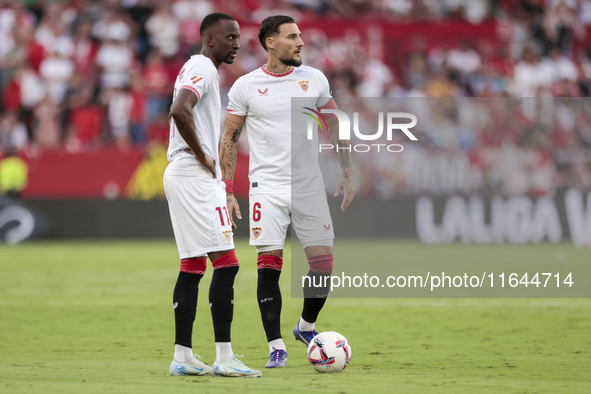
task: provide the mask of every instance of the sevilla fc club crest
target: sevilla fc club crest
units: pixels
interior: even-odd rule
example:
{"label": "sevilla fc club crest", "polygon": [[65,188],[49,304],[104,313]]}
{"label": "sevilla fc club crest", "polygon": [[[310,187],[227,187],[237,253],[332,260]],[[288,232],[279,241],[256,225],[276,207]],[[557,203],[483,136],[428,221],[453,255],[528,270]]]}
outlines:
{"label": "sevilla fc club crest", "polygon": [[304,92],[307,92],[309,89],[309,81],[298,81],[299,85]]}
{"label": "sevilla fc club crest", "polygon": [[257,228],[252,228],[253,236],[255,240],[259,240],[257,239],[261,236],[262,230],[260,227],[255,227]]}
{"label": "sevilla fc club crest", "polygon": [[224,231],[223,234],[224,239],[229,243],[233,242],[232,241],[232,231]]}

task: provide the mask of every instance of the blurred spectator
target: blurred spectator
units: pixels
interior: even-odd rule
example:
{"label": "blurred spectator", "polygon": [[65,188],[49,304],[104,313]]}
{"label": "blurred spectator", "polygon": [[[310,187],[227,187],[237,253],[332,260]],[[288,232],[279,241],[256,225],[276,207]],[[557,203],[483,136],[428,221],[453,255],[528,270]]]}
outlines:
{"label": "blurred spectator", "polygon": [[136,28],[135,29],[137,33],[136,44],[136,48],[138,56],[141,60],[143,62],[150,48],[150,45],[148,41],[148,34],[145,27],[146,26],[146,22],[152,14],[155,1],[153,0],[127,0],[122,2],[129,16],[129,22],[134,24]]}
{"label": "blurred spectator", "polygon": [[104,116],[102,108],[93,101],[93,88],[83,83],[76,96],[70,97],[68,127],[66,138],[66,148],[71,151],[76,151],[85,150],[100,145],[100,138],[103,130]]}
{"label": "blurred spectator", "polygon": [[164,58],[158,49],[154,49],[149,53],[142,75],[144,92],[147,98],[146,105],[146,121],[149,123],[163,112],[168,113],[170,101],[169,97],[172,91],[173,83],[170,79],[170,73],[164,62]]}
{"label": "blurred spectator", "polygon": [[18,71],[13,80],[19,93],[18,96],[18,101],[14,102],[17,109],[22,107],[27,110],[31,110],[46,96],[46,86],[45,82],[35,71],[35,70],[28,66],[25,66]]}
{"label": "blurred spectator", "polygon": [[522,61],[516,65],[514,72],[514,83],[512,91],[514,95],[518,95],[524,97],[536,97],[544,92],[544,90],[550,87],[552,81],[552,77],[547,69],[542,69],[538,56],[529,48],[524,51],[524,53]]}
{"label": "blurred spectator", "polygon": [[426,84],[427,84],[429,76],[429,70],[426,59],[423,53],[416,51],[410,55],[406,72],[406,84],[409,89],[423,89]]}
{"label": "blurred spectator", "polygon": [[[490,98],[490,103],[475,101],[457,108],[443,107],[421,114],[421,141],[409,156],[436,172],[446,160],[471,173],[466,191],[481,187],[504,193],[543,194],[552,188],[552,173],[561,185],[586,185],[591,167],[591,110],[563,104],[569,100],[553,101],[547,97],[588,97],[591,93],[591,52],[585,39],[591,23],[591,0],[225,0],[217,2],[210,0],[135,0],[26,2],[6,0],[0,2],[0,139],[2,147],[56,149],[82,151],[110,144],[126,150],[130,145],[167,144],[169,126],[166,119],[172,95],[172,83],[183,62],[200,50],[199,23],[210,12],[226,12],[242,21],[241,51],[234,65],[220,73],[223,97],[236,78],[261,66],[267,58],[258,41],[258,24],[267,15],[279,13],[295,16],[305,36],[304,63],[322,70],[328,76],[334,97],[505,97],[500,103]],[[363,168],[359,171],[384,180],[380,186],[369,176],[364,181],[363,190],[376,190],[379,195],[422,189],[406,176],[413,164],[399,158],[382,165],[401,166],[393,178],[385,168]],[[451,31],[465,29],[466,23],[482,24],[481,37],[462,36]],[[430,24],[442,23],[451,34],[432,35]],[[545,101],[515,101],[514,97],[544,97]]]}
{"label": "blurred spectator", "polygon": [[457,88],[453,82],[447,78],[443,71],[437,71],[432,73],[432,76],[425,88],[425,92],[427,96],[432,97],[452,97],[456,96],[457,92]]}
{"label": "blurred spectator", "polygon": [[580,34],[580,28],[575,10],[576,6],[576,0],[560,0],[552,2],[546,13],[546,17],[544,23],[547,37],[549,42],[548,45],[554,45],[561,49],[563,53],[572,53],[572,45],[575,34]]}
{"label": "blurred spectator", "polygon": [[460,48],[452,49],[449,53],[447,60],[447,62],[450,68],[464,75],[469,75],[477,71],[481,64],[480,55],[472,48],[468,42],[463,42]]}
{"label": "blurred spectator", "polygon": [[7,112],[4,116],[0,118],[0,145],[9,150],[15,150],[17,151],[26,147],[29,139],[26,127],[19,119],[16,112]]}
{"label": "blurred spectator", "polygon": [[575,82],[578,78],[578,71],[573,61],[565,55],[562,55],[558,47],[554,47],[549,51],[549,56],[543,59],[540,66],[542,71],[546,74],[549,75],[553,83],[565,80]]}
{"label": "blurred spectator", "polygon": [[60,109],[48,93],[35,107],[33,111],[35,121],[33,125],[33,131],[34,141],[37,146],[42,149],[57,149],[62,141],[61,123],[59,117],[60,113]]}
{"label": "blurred spectator", "polygon": [[74,64],[70,59],[71,48],[67,48],[64,46],[54,45],[52,50],[49,54],[42,62],[40,68],[40,75],[46,82],[46,86],[53,102],[59,104],[64,100],[70,78],[72,77],[75,71]]}
{"label": "blurred spectator", "polygon": [[214,7],[211,1],[205,0],[178,0],[172,4],[172,11],[175,17],[179,22],[179,32],[181,41],[185,43],[195,43],[200,41],[200,36],[199,31],[200,23],[206,15],[214,12]]}
{"label": "blurred spectator", "polygon": [[11,48],[0,58],[0,68],[2,71],[0,74],[0,87],[4,87],[8,82],[17,72],[21,68],[26,64],[28,59],[26,42],[27,42],[25,30],[20,28],[14,28],[14,37],[11,44]]}
{"label": "blurred spectator", "polygon": [[68,24],[72,21],[73,14],[69,12],[65,12],[65,7],[63,3],[57,2],[48,2],[45,7],[43,16],[40,23],[35,32],[35,40],[44,47],[46,53],[51,53],[57,50],[63,51],[70,55],[72,50],[72,40],[67,31]]}
{"label": "blurred spectator", "polygon": [[150,43],[153,48],[157,48],[163,56],[170,57],[176,54],[178,50],[178,40],[180,29],[179,22],[172,13],[169,1],[165,0],[157,3],[154,14],[147,20],[146,27],[150,39]]}
{"label": "blurred spectator", "polygon": [[93,36],[101,40],[112,40],[120,42],[124,42],[130,39],[132,31],[130,26],[123,13],[115,7],[108,7],[104,12],[103,17],[92,26],[92,32]]}
{"label": "blurred spectator", "polygon": [[106,39],[98,51],[96,58],[96,65],[102,70],[101,81],[101,85],[105,88],[117,87],[121,88],[129,83],[129,73],[134,61],[134,55],[132,50],[124,40],[120,39]]}
{"label": "blurred spectator", "polygon": [[107,90],[103,93],[102,102],[107,106],[107,116],[111,132],[117,146],[122,149],[128,148],[131,142],[130,129],[131,115],[133,104],[133,98],[128,88],[113,87],[113,88]]}
{"label": "blurred spectator", "polygon": [[365,64],[363,68],[363,79],[358,88],[359,95],[363,97],[384,97],[386,92],[385,89],[393,80],[393,76],[391,71],[381,60],[374,58],[370,58]]}
{"label": "blurred spectator", "polygon": [[143,144],[147,142],[147,138],[145,129],[146,109],[146,96],[144,92],[144,86],[142,77],[137,74],[133,74],[131,78],[131,88],[132,106],[130,116],[130,128],[132,141],[137,144]]}
{"label": "blurred spectator", "polygon": [[95,61],[98,49],[97,45],[93,40],[91,35],[92,25],[92,21],[82,17],[78,22],[73,37],[73,50],[72,61],[74,62],[76,74],[82,76],[89,78],[92,78],[95,70]]}

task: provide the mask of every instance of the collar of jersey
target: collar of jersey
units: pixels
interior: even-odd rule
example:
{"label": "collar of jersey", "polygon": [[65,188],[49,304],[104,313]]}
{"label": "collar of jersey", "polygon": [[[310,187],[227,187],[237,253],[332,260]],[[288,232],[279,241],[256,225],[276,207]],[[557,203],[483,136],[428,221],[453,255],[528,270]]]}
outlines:
{"label": "collar of jersey", "polygon": [[266,70],[265,68],[266,64],[262,66],[261,69],[265,74],[270,76],[279,78],[280,77],[284,77],[289,75],[294,72],[295,67],[293,67],[293,65],[291,70],[287,72],[282,74],[278,74],[272,73]]}

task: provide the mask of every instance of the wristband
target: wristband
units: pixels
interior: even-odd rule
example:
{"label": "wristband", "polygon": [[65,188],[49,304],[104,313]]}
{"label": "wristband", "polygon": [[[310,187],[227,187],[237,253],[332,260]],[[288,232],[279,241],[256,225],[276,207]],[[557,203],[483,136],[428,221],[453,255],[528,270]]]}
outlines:
{"label": "wristband", "polygon": [[234,189],[233,180],[224,180],[223,182],[225,183],[226,187],[226,193],[233,193]]}

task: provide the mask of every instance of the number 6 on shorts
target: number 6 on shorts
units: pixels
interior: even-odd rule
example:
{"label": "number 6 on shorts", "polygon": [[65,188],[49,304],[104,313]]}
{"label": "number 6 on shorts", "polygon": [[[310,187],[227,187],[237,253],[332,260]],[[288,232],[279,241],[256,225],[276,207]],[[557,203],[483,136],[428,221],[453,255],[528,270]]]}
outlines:
{"label": "number 6 on shorts", "polygon": [[261,213],[260,208],[261,210],[261,205],[259,202],[255,202],[253,206],[253,221],[255,222],[259,222],[261,218]]}

